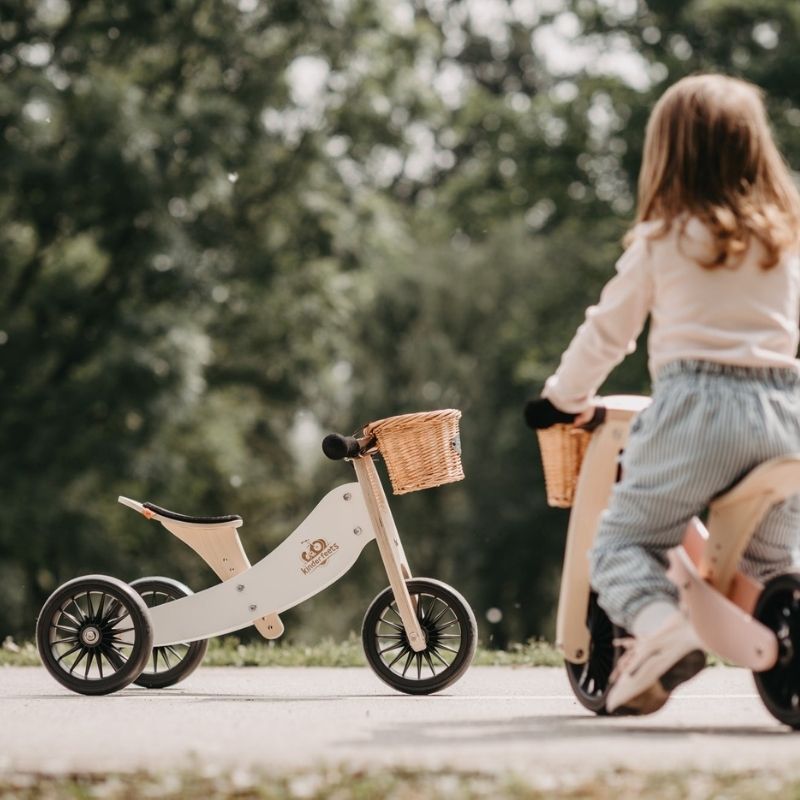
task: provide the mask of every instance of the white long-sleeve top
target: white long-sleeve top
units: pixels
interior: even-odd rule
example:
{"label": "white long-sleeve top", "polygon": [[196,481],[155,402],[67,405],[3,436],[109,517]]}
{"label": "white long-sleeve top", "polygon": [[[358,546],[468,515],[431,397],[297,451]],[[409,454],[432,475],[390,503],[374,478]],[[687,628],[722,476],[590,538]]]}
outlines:
{"label": "white long-sleeve top", "polygon": [[586,317],[563,356],[556,373],[547,379],[543,393],[558,409],[575,413],[585,410],[610,371],[635,348],[635,342],[649,314],[651,319],[648,341],[649,369],[653,378],[664,364],[677,360],[700,360],[743,366],[773,366],[800,369],[797,357],[800,311],[800,254],[788,251],[777,265],[766,271],[759,266],[764,256],[763,246],[755,239],[737,267],[703,269],[696,259],[710,257],[711,233],[697,218],[691,218],[682,236],[678,220],[664,237],[649,237],[661,224],[657,222],[640,223],[634,231],[634,239],[616,264],[616,275],[605,285],[598,303],[587,310]]}

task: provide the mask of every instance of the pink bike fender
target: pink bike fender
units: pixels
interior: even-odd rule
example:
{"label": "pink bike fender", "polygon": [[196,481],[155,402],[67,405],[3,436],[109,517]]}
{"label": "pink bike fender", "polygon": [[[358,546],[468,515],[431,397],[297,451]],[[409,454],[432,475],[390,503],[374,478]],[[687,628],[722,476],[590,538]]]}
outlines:
{"label": "pink bike fender", "polygon": [[778,655],[778,642],[774,633],[716,590],[700,576],[692,560],[682,545],[668,551],[669,565],[667,575],[679,589],[682,606],[701,640],[708,649],[728,661],[755,671],[769,670],[776,663]]}

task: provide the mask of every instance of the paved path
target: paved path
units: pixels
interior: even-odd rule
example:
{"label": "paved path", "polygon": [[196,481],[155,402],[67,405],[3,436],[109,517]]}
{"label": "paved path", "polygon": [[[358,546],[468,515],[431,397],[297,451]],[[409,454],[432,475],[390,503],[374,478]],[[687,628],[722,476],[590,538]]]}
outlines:
{"label": "paved path", "polygon": [[391,692],[367,669],[279,668],[201,668],[183,684],[169,690],[149,691],[134,687],[107,697],[85,697],[68,693],[39,668],[0,668],[0,770],[96,771],[183,766],[290,768],[309,765],[346,763],[355,766],[380,763],[439,768],[493,769],[542,774],[604,770],[617,766],[643,770],[694,768],[790,770],[800,763],[800,737],[775,722],[762,707],[747,671],[713,667],[679,691],[662,711],[648,718],[596,719],[575,703],[561,669],[472,668],[464,678],[441,695],[414,698]]}

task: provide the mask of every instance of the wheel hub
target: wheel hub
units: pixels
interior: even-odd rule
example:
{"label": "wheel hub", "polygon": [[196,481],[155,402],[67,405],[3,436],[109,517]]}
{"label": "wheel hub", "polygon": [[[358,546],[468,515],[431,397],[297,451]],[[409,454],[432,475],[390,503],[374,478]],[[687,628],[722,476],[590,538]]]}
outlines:
{"label": "wheel hub", "polygon": [[[427,621],[419,620],[424,642],[427,649],[435,645],[438,638],[435,629]],[[409,637],[405,629],[403,629],[400,633],[402,643],[406,649],[413,650]]]}
{"label": "wheel hub", "polygon": [[82,644],[88,647],[95,647],[99,645],[102,639],[101,631],[94,625],[87,625],[80,633],[80,640]]}

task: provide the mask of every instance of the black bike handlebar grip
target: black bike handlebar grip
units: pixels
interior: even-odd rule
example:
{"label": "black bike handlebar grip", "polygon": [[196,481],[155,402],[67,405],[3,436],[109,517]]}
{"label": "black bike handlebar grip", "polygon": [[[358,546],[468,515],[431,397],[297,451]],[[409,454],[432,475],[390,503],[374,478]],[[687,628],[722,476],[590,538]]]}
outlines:
{"label": "black bike handlebar grip", "polygon": [[[574,422],[577,414],[561,411],[545,398],[538,398],[527,402],[524,411],[526,423],[533,429],[545,429],[557,424],[569,424]],[[606,410],[604,406],[596,405],[591,420],[579,427],[590,432],[602,425],[606,417]]]}
{"label": "black bike handlebar grip", "polygon": [[334,433],[326,436],[322,442],[322,449],[324,454],[331,460],[341,460],[345,458],[350,458],[358,456],[361,451],[358,440],[354,437]]}
{"label": "black bike handlebar grip", "polygon": [[606,408],[601,405],[596,405],[591,419],[590,421],[578,427],[591,432],[604,423],[606,418]]}
{"label": "black bike handlebar grip", "polygon": [[546,398],[537,398],[526,403],[524,410],[524,414],[525,420],[528,426],[533,429],[545,429],[557,424],[569,424],[573,422],[577,415],[572,413],[563,412],[557,408]]}

